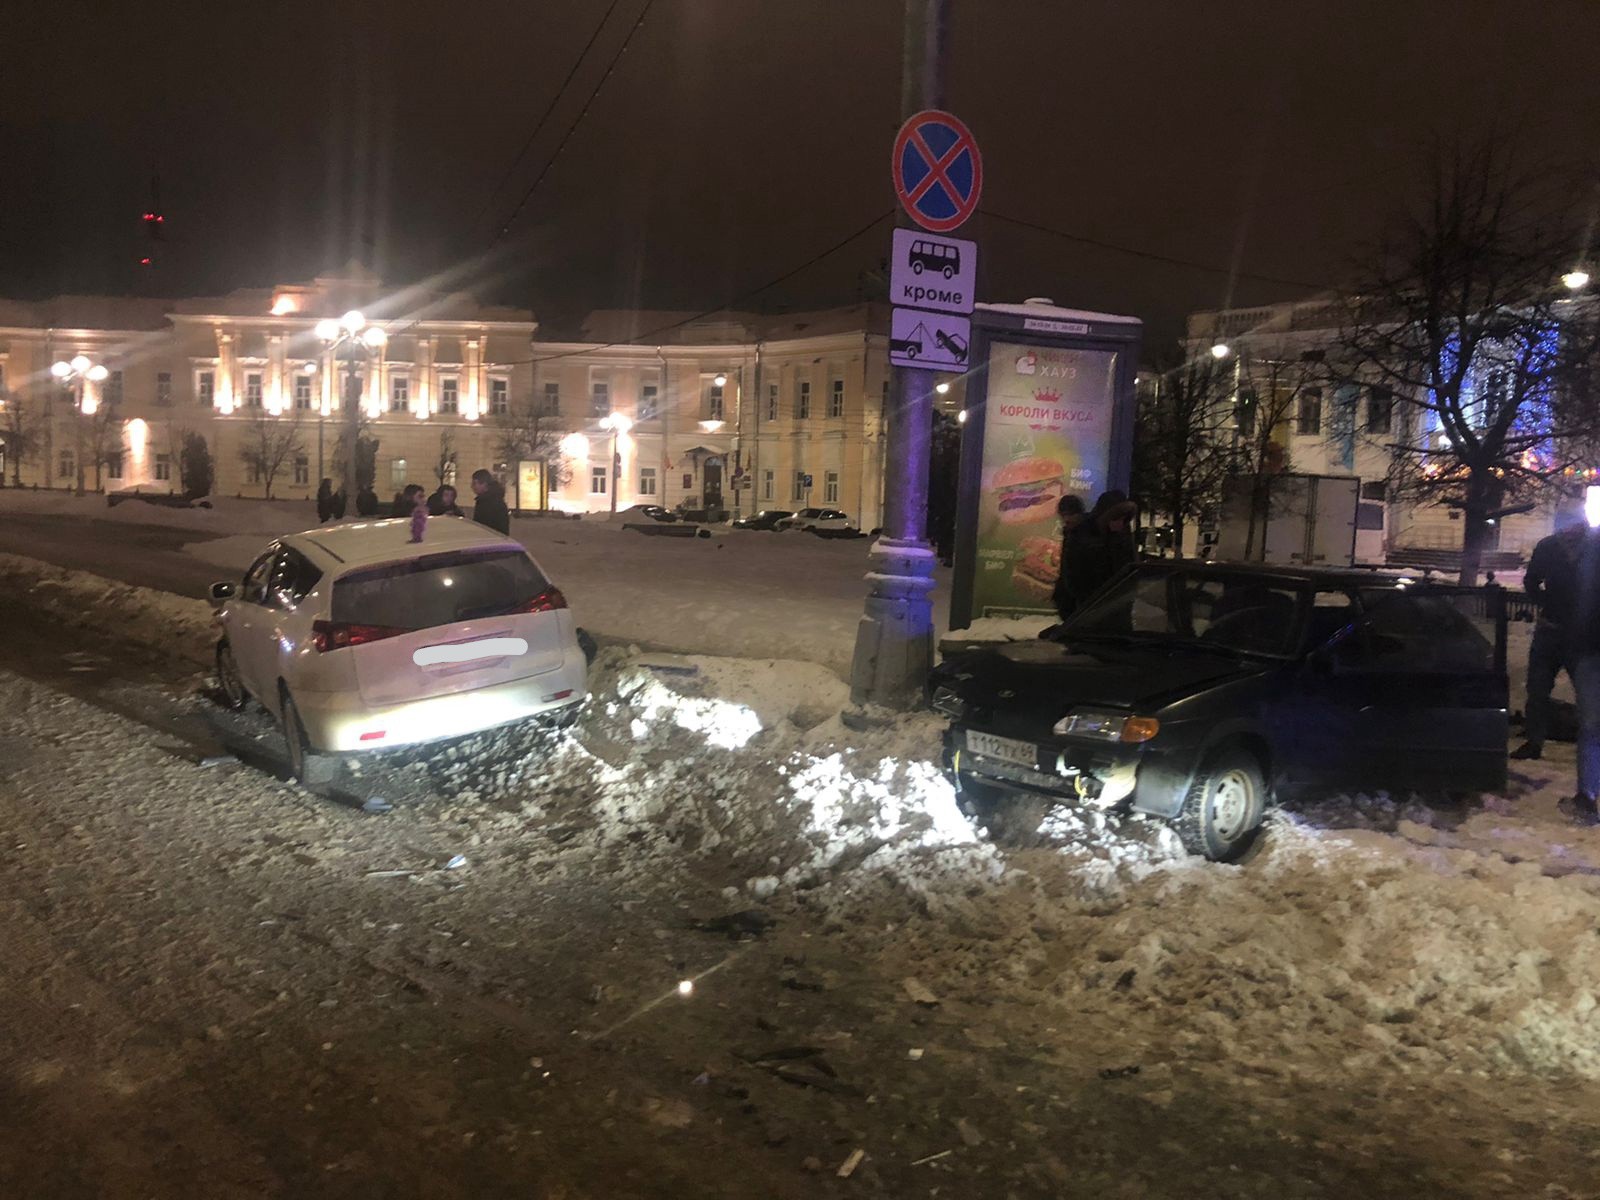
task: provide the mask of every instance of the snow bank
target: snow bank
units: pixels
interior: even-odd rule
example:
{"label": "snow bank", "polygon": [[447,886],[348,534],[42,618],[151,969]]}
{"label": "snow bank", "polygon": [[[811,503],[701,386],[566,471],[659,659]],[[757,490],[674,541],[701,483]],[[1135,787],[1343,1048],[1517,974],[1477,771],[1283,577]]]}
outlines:
{"label": "snow bank", "polygon": [[126,499],[111,507],[103,495],[78,496],[66,491],[0,488],[0,516],[11,512],[158,526],[226,534],[251,532],[272,536],[316,524],[314,502],[302,500],[260,501],[217,496],[206,498],[210,508],[180,508]]}

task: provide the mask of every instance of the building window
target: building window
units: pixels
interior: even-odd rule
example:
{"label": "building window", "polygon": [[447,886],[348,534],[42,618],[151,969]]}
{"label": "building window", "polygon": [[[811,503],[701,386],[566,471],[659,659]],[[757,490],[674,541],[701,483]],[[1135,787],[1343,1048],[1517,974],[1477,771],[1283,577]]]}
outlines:
{"label": "building window", "polygon": [[796,418],[801,419],[808,419],[811,414],[811,385],[809,381],[800,381],[798,387],[796,410]]}
{"label": "building window", "polygon": [[693,489],[693,473],[684,473],[682,477],[682,489],[687,492]]}
{"label": "building window", "polygon": [[62,450],[58,456],[58,478],[70,479],[75,477],[74,460],[73,452],[69,450]]}
{"label": "building window", "polygon": [[658,386],[654,384],[643,384],[641,388],[637,417],[638,421],[649,421],[659,419],[659,395]]}
{"label": "building window", "polygon": [[294,459],[293,470],[293,482],[297,485],[309,485],[309,462],[307,456],[299,455]]}
{"label": "building window", "polygon": [[1387,482],[1382,480],[1365,481],[1361,484],[1360,495],[1361,499],[1372,501],[1385,501],[1387,497]]}
{"label": "building window", "polygon": [[501,378],[490,379],[490,415],[506,415],[509,410],[509,380]]}
{"label": "building window", "polygon": [[546,382],[543,387],[542,415],[551,416],[560,415],[560,386],[558,382]]}
{"label": "building window", "polygon": [[247,407],[256,408],[262,407],[263,399],[263,391],[262,374],[258,372],[250,372],[245,375],[245,403]]}
{"label": "building window", "polygon": [[1366,430],[1370,434],[1388,435],[1391,431],[1393,412],[1393,393],[1384,388],[1375,387],[1368,390],[1367,405]]}
{"label": "building window", "polygon": [[123,478],[123,453],[115,452],[107,455],[105,461],[107,477],[113,480],[119,480]]}
{"label": "building window", "polygon": [[159,372],[156,377],[155,405],[163,407],[170,406],[172,399],[172,376],[170,372]]}
{"label": "building window", "polygon": [[794,476],[793,493],[793,499],[798,502],[804,500],[807,488],[806,481],[806,476],[804,472],[797,471]]}
{"label": "building window", "polygon": [[246,463],[247,473],[247,482],[251,484],[259,484],[261,480],[261,469],[258,461],[253,460]]}
{"label": "building window", "polygon": [[1240,388],[1235,400],[1235,419],[1237,431],[1242,439],[1248,441],[1254,438],[1258,396],[1254,388]]}
{"label": "building window", "polygon": [[214,405],[215,397],[215,372],[211,370],[204,370],[197,373],[196,380],[196,391],[197,401],[201,406],[210,407]]}
{"label": "building window", "polygon": [[[103,390],[103,400],[109,406],[116,406],[122,402],[124,394],[124,371],[116,370],[110,373]],[[119,471],[115,477],[120,477],[120,469]]]}
{"label": "building window", "polygon": [[724,416],[724,387],[713,383],[708,386],[705,409],[708,420],[722,420]]}
{"label": "building window", "polygon": [[402,490],[408,482],[407,477],[408,464],[405,458],[391,459],[391,489],[397,491]]}
{"label": "building window", "polygon": [[302,373],[297,373],[294,377],[293,389],[294,407],[299,410],[310,410],[312,402],[313,377]]}
{"label": "building window", "polygon": [[[410,396],[409,377],[405,375],[393,375],[390,380],[390,387],[389,410],[393,412],[404,412],[409,410],[410,404]],[[309,407],[309,387],[308,385],[307,396]]]}
{"label": "building window", "polygon": [[171,459],[169,454],[159,454],[155,455],[154,478],[158,481],[171,481]]}
{"label": "building window", "polygon": [[829,418],[842,418],[844,411],[844,381],[840,379],[833,379],[830,386],[828,413]]}
{"label": "building window", "polygon": [[603,466],[593,466],[591,470],[591,494],[598,495],[605,495],[607,491],[607,469]]}
{"label": "building window", "polygon": [[652,467],[640,468],[639,479],[639,495],[652,497],[657,494],[657,469]]}
{"label": "building window", "polygon": [[1322,395],[1320,388],[1307,388],[1300,393],[1298,405],[1297,432],[1302,436],[1313,436],[1321,433]]}
{"label": "building window", "polygon": [[778,384],[769,382],[767,390],[765,420],[774,421],[778,420],[779,410],[779,401],[780,389]]}
{"label": "building window", "polygon": [[762,473],[762,500],[769,501],[774,500],[775,482],[775,471],[765,469]]}
{"label": "building window", "polygon": [[459,380],[452,378],[445,378],[440,381],[439,411],[443,413],[454,414],[458,412],[459,406]]}
{"label": "building window", "polygon": [[824,493],[823,497],[824,503],[835,504],[839,503],[839,473],[835,471],[827,471],[824,476]]}
{"label": "building window", "polygon": [[596,417],[608,416],[611,411],[611,405],[609,383],[603,380],[592,380],[591,385],[590,415]]}

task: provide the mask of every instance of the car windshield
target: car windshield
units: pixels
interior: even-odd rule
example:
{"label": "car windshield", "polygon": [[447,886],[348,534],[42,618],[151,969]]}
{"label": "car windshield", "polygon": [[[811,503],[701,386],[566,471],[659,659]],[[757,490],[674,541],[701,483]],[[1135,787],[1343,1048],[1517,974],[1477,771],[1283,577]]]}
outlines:
{"label": "car windshield", "polygon": [[1308,588],[1291,581],[1222,571],[1140,569],[1126,576],[1067,621],[1064,632],[1069,638],[1152,641],[1201,646],[1229,652],[1278,657],[1291,656],[1298,644]]}
{"label": "car windshield", "polygon": [[337,622],[374,625],[415,630],[508,613],[544,591],[548,583],[528,556],[520,551],[494,550],[486,552],[455,552],[426,555],[412,560],[351,572],[335,581],[332,598],[332,619]]}

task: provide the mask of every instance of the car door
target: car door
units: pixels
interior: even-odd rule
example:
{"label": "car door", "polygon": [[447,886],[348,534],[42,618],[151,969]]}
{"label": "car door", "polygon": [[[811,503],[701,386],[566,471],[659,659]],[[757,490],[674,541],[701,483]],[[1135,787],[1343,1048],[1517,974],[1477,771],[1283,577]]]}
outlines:
{"label": "car door", "polygon": [[246,571],[237,596],[229,608],[224,624],[239,672],[247,690],[256,697],[269,696],[271,691],[263,691],[264,639],[269,638],[266,599],[272,571],[282,549],[275,543],[256,559]]}
{"label": "car door", "polygon": [[1352,686],[1352,699],[1360,701],[1354,725],[1356,741],[1367,753],[1371,786],[1433,790],[1497,789],[1505,785],[1508,691],[1502,639],[1483,629],[1485,597],[1479,590],[1415,585],[1407,587],[1361,589],[1361,621],[1347,656],[1335,666],[1335,675]]}
{"label": "car door", "polygon": [[285,547],[272,560],[261,610],[256,617],[258,628],[257,642],[263,647],[263,657],[259,668],[270,691],[260,694],[275,694],[277,680],[292,675],[291,663],[308,631],[297,617],[298,606],[321,579],[323,572],[298,551]]}

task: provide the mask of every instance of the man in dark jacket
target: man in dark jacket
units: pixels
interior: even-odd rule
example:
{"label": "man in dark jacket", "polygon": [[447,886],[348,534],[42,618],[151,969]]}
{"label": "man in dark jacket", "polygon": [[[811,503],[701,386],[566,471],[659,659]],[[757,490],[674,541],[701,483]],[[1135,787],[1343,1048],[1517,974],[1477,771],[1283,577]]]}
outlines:
{"label": "man in dark jacket", "polygon": [[1068,547],[1075,531],[1086,520],[1086,510],[1082,499],[1075,495],[1068,494],[1062,496],[1057,505],[1057,513],[1061,526],[1060,560],[1062,568],[1053,587],[1052,598],[1061,621],[1065,622],[1071,614],[1076,602],[1074,597],[1067,587],[1065,565],[1068,554]]}
{"label": "man in dark jacket", "polygon": [[1062,562],[1063,593],[1073,609],[1079,607],[1134,561],[1136,556],[1132,527],[1137,508],[1122,492],[1114,490],[1102,494],[1091,511],[1066,538]]}
{"label": "man in dark jacket", "polygon": [[427,510],[430,516],[464,516],[456,502],[458,493],[453,485],[443,484],[427,499]]}
{"label": "man in dark jacket", "polygon": [[325,523],[332,517],[333,497],[331,479],[326,477],[321,480],[316,496],[316,507],[319,523]]}
{"label": "man in dark jacket", "polygon": [[391,506],[390,518],[409,518],[416,506],[417,500],[424,492],[424,488],[417,484],[407,484],[402,491],[396,494]]}
{"label": "man in dark jacket", "polygon": [[476,498],[473,514],[474,521],[509,536],[510,517],[502,486],[486,469],[478,469],[472,474],[471,485]]}
{"label": "man in dark jacket", "polygon": [[1576,694],[1578,722],[1577,751],[1577,793],[1557,807],[1584,825],[1600,824],[1600,808],[1596,808],[1600,792],[1600,532],[1580,529],[1572,596],[1565,662]]}
{"label": "man in dark jacket", "polygon": [[1539,610],[1528,658],[1524,742],[1510,756],[1515,759],[1540,759],[1548,733],[1551,693],[1559,673],[1564,670],[1572,680],[1571,642],[1577,600],[1579,564],[1584,552],[1585,523],[1581,512],[1568,509],[1557,514],[1557,531],[1537,542],[1525,573],[1524,588]]}

